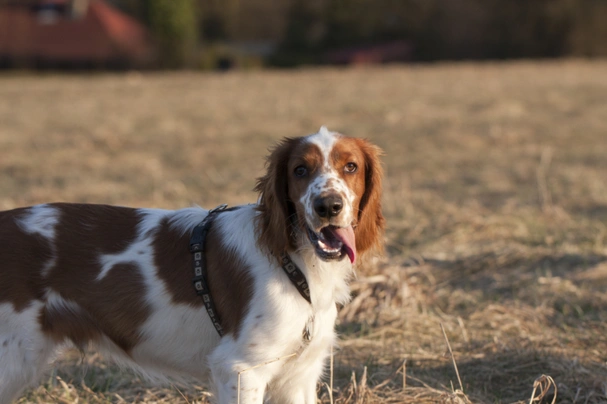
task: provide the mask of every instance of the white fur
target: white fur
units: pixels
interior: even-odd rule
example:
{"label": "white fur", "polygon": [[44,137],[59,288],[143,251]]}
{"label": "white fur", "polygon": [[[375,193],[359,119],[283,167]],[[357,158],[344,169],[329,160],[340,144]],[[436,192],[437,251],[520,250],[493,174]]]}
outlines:
{"label": "white fur", "polygon": [[153,268],[152,257],[148,254],[139,254],[140,251],[146,252],[151,250],[151,240],[150,236],[158,226],[161,220],[167,216],[170,212],[158,209],[140,209],[139,212],[143,218],[138,226],[138,236],[135,241],[128,246],[125,250],[115,254],[106,254],[100,255],[99,260],[102,268],[96,279],[100,282],[115,265],[123,263],[126,264],[137,264],[142,270]]}
{"label": "white fur", "polygon": [[[254,294],[251,306],[241,326],[238,339],[224,338],[208,359],[220,403],[236,402],[238,375],[241,371],[241,403],[261,403],[263,399],[263,386],[268,386],[267,395],[276,403],[292,403],[311,404],[316,402],[316,383],[323,370],[323,363],[335,338],[333,328],[337,313],[335,302],[344,303],[348,298],[347,280],[352,269],[346,259],[337,264],[321,261],[314,254],[311,248],[297,253],[291,251],[291,257],[304,273],[310,285],[312,306],[300,296],[280,267],[256,247],[253,224],[254,206],[243,208],[231,214],[219,217],[218,222],[224,242],[240,254],[254,269]],[[311,328],[312,338],[308,344],[302,340],[303,329],[312,317],[314,322]],[[284,357],[291,354],[296,356],[276,361],[256,369],[251,369],[270,360]],[[271,347],[267,345],[267,341],[272,341]]]}
{"label": "white fur", "polygon": [[42,375],[47,364],[58,348],[54,343],[46,339],[37,325],[37,319],[42,303],[37,301],[21,312],[16,312],[11,304],[0,304],[0,403],[9,403],[25,387],[37,382]]}
{"label": "white fur", "polygon": [[37,205],[29,208],[27,215],[16,222],[27,234],[38,234],[50,240],[54,239],[55,235],[55,228],[59,220],[59,215],[58,211],[55,207],[45,204]]}
{"label": "white fur", "polygon": [[28,211],[28,214],[19,220],[16,221],[17,225],[29,234],[37,234],[45,238],[50,241],[49,247],[50,246],[52,253],[51,259],[47,262],[42,270],[42,275],[46,276],[50,270],[56,263],[55,246],[53,241],[55,237],[55,228],[59,220],[59,214],[57,208],[44,204],[30,207]]}
{"label": "white fur", "polygon": [[330,131],[324,126],[322,126],[319,131],[319,132],[306,137],[306,141],[317,145],[323,154],[323,158],[324,162],[323,168],[326,170],[331,170],[330,159],[330,154],[332,150],[335,143],[341,135],[339,133]]}

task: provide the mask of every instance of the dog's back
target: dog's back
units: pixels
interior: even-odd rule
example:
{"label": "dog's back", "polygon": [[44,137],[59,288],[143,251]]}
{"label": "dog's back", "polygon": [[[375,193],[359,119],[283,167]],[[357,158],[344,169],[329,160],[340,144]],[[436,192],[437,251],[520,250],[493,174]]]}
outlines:
{"label": "dog's back", "polygon": [[[189,271],[188,232],[171,221],[180,214],[171,211],[79,204],[48,204],[0,212],[0,358],[0,403],[8,403],[27,385],[38,380],[49,360],[63,345],[72,344],[83,350],[91,342],[100,350],[152,377],[185,374],[202,377],[206,374],[200,365],[218,337],[200,308],[200,300],[191,289],[191,275]],[[159,277],[175,277],[191,295],[192,305],[172,305],[176,296],[168,290],[173,281]],[[180,212],[182,223],[195,223],[207,214],[203,209],[190,209]],[[192,355],[186,362],[191,364],[189,368],[179,361],[179,355]],[[199,338],[208,339],[205,344],[195,343]],[[179,346],[179,352],[171,352],[173,346]],[[166,268],[174,264],[179,268]]]}

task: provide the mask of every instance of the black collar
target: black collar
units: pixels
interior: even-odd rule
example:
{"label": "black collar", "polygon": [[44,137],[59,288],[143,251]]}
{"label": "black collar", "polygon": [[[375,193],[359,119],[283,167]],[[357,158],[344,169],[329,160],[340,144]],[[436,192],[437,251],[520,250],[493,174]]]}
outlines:
{"label": "black collar", "polygon": [[280,257],[281,265],[284,271],[287,275],[292,283],[296,288],[302,297],[306,300],[311,304],[310,289],[304,274],[302,272],[298,267],[291,259],[288,253],[284,252]]}

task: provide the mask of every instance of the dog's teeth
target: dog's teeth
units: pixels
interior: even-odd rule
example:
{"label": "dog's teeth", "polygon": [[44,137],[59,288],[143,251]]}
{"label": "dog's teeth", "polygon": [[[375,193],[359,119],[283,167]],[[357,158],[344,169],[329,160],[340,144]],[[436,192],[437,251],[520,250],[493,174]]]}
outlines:
{"label": "dog's teeth", "polygon": [[332,248],[320,240],[318,240],[318,245],[324,252],[333,254],[334,253],[338,253],[340,250],[340,248]]}

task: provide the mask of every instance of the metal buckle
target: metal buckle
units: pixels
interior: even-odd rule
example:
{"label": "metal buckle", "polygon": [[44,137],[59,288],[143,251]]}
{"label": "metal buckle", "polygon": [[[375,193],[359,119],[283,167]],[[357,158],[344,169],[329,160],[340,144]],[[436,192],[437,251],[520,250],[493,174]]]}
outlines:
{"label": "metal buckle", "polygon": [[229,206],[226,204],[222,204],[210,210],[209,211],[208,213],[210,214],[215,212],[224,210]]}
{"label": "metal buckle", "polygon": [[202,245],[199,243],[195,243],[190,245],[190,252],[192,253],[196,253],[202,251]]}

